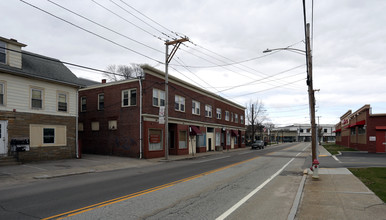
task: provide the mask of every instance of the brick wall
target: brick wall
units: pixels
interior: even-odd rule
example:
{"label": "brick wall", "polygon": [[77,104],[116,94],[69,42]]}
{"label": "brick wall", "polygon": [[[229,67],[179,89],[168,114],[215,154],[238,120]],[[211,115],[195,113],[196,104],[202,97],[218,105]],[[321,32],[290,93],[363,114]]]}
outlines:
{"label": "brick wall", "polygon": [[8,120],[8,148],[10,151],[10,142],[12,138],[29,138],[30,132],[30,124],[57,125],[65,125],[67,128],[67,146],[60,146],[30,147],[30,151],[18,152],[17,155],[19,161],[24,162],[34,161],[49,160],[72,158],[76,158],[76,117],[56,116],[41,114],[24,113],[4,111],[0,111],[0,120]]}

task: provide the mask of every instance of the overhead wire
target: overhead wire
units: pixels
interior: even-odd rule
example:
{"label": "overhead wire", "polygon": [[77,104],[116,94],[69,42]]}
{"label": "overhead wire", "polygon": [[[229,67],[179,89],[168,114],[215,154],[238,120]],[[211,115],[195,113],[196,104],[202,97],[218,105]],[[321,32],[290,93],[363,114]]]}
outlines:
{"label": "overhead wire", "polygon": [[102,36],[87,29],[75,24],[49,12],[41,8],[23,0],[19,0],[22,2],[40,11],[45,13],[62,21],[73,26],[86,32],[93,35],[98,37],[115,45],[130,51],[134,53],[159,63],[164,63],[160,61],[144,54],[127,47],[114,41]]}
{"label": "overhead wire", "polygon": [[160,50],[149,46],[145,44],[127,36],[120,33],[99,23],[94,21],[67,8],[57,3],[52,1],[53,0],[46,0],[49,2],[71,13],[88,21],[94,24],[107,30],[125,38],[130,40],[143,46],[151,49],[158,52],[163,54],[164,52]]}

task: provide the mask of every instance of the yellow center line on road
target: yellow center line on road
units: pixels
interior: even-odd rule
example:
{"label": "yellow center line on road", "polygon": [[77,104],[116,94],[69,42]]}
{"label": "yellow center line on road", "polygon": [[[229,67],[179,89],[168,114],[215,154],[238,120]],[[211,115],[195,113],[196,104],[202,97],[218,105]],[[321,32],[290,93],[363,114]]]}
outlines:
{"label": "yellow center line on road", "polygon": [[163,189],[173,186],[177,184],[190,181],[198,178],[204,176],[218,172],[238,165],[257,159],[257,158],[261,156],[257,156],[247,160],[239,162],[219,168],[199,174],[179,180],[175,181],[162,185],[151,188],[134,193],[123,196],[102,202],[98,203],[92,205],[77,209],[42,219],[43,220],[57,219],[61,219],[81,214],[92,210],[110,205],[127,200],[143,195]]}

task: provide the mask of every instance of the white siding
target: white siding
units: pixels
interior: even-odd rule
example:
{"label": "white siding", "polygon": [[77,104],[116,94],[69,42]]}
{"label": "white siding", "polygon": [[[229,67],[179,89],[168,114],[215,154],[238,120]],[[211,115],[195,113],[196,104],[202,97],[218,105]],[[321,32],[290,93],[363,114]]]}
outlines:
{"label": "white siding", "polygon": [[[6,82],[7,86],[6,97],[7,95],[7,101],[6,106],[0,106],[0,110],[13,111],[14,109],[18,112],[24,112],[33,113],[54,115],[65,116],[77,116],[76,101],[77,89],[72,87],[31,79],[0,73],[0,79]],[[44,89],[43,105],[43,109],[39,110],[31,109],[30,92],[31,87],[35,87]],[[66,112],[57,112],[57,91],[66,92],[68,93],[67,107],[68,111]]]}
{"label": "white siding", "polygon": [[[12,51],[8,51],[7,55],[8,55],[7,59],[8,59],[7,61],[9,65],[10,66],[15,67],[21,69],[22,65],[21,53],[19,53]],[[7,46],[9,49],[21,52],[21,47],[19,46],[14,45],[7,43]]]}

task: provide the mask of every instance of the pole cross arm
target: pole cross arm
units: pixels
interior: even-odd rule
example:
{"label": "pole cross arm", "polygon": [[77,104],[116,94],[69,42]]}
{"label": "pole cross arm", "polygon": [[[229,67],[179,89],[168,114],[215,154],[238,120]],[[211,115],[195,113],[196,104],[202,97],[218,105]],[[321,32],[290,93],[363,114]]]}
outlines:
{"label": "pole cross arm", "polygon": [[173,41],[166,41],[165,44],[166,46],[173,45],[174,45],[174,46],[171,52],[169,53],[171,54],[167,54],[167,57],[166,62],[169,63],[172,59],[174,55],[178,49],[181,44],[181,43],[185,42],[189,40],[186,36],[185,38],[178,39]]}

